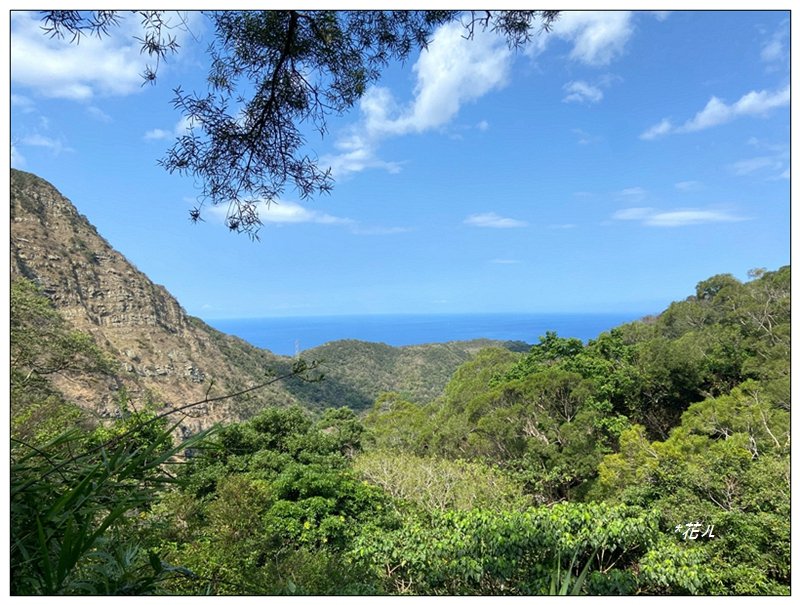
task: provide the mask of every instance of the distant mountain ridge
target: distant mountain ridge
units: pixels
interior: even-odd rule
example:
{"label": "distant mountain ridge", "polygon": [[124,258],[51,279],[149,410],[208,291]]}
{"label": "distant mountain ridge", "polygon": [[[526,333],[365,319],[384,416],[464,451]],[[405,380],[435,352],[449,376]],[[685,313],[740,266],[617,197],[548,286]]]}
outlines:
{"label": "distant mountain ridge", "polygon": [[[70,399],[104,416],[115,414],[122,389],[133,402],[151,401],[158,405],[174,406],[211,396],[234,392],[263,382],[268,375],[288,373],[293,360],[255,347],[238,338],[221,333],[188,314],[163,286],[155,284],[116,251],[57,189],[36,175],[12,169],[10,182],[11,250],[11,273],[35,281],[73,327],[92,335],[97,344],[119,362],[118,375],[101,383],[79,384],[56,380],[56,386]],[[245,418],[264,405],[300,404],[312,408],[348,405],[358,410],[368,406],[381,391],[399,391],[422,403],[439,395],[455,369],[483,346],[504,346],[499,342],[489,340],[401,347],[354,341],[332,342],[304,353],[303,358],[325,361],[326,381],[311,384],[294,379],[278,382],[251,398],[210,405],[186,423],[192,431],[222,420]]]}
{"label": "distant mountain ridge", "polygon": [[489,347],[501,347],[520,352],[527,351],[530,347],[524,343],[512,341],[504,342],[486,339],[396,347],[381,343],[347,340],[334,341],[308,350],[303,353],[303,359],[322,362],[320,368],[328,379],[315,383],[294,382],[286,385],[289,391],[312,405],[319,405],[326,401],[347,400],[350,407],[361,409],[370,406],[381,392],[391,391],[400,393],[409,400],[421,403],[430,401],[440,395],[456,368],[473,357],[479,350]]}

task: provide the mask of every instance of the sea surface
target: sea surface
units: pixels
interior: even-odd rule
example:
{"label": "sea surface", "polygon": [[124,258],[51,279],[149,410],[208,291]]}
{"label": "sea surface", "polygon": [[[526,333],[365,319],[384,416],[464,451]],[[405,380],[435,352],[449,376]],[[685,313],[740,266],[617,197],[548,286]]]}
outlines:
{"label": "sea surface", "polygon": [[559,336],[578,338],[585,342],[620,324],[640,319],[646,313],[618,313],[614,314],[456,314],[414,315],[383,315],[226,319],[206,320],[210,325],[225,333],[237,336],[254,345],[281,355],[292,355],[331,341],[349,339],[377,342],[398,346],[466,340],[482,338],[518,341],[534,344],[548,331],[555,331]]}

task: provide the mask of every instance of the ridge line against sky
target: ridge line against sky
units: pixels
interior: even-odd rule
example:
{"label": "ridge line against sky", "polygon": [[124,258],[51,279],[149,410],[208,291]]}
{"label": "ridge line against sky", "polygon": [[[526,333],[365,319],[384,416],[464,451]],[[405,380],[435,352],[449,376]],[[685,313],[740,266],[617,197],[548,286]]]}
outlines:
{"label": "ridge line against sky", "polygon": [[196,13],[189,14],[190,35],[181,33],[182,52],[162,66],[157,86],[140,86],[143,59],[135,42],[121,34],[71,47],[46,38],[26,13],[11,17],[11,165],[43,176],[69,197],[109,241],[155,281],[164,284],[192,314],[208,317],[426,312],[660,311],[668,302],[690,295],[696,282],[718,272],[733,273],[742,280],[753,266],[774,269],[789,262],[789,14],[777,12],[594,12],[567,13],[522,53],[512,53],[497,36],[480,32],[472,42],[464,40],[456,23],[441,27],[428,51],[389,69],[349,114],[331,121],[330,134],[322,141],[310,134],[309,143],[322,162],[332,167],[337,181],[333,194],[304,204],[291,190],[259,214],[265,224],[260,245],[223,232],[224,207],[207,214],[207,223],[192,227],[185,218],[195,198],[195,183],[166,175],[154,162],[189,124],[170,109],[171,87],[178,82],[201,90],[208,30]]}

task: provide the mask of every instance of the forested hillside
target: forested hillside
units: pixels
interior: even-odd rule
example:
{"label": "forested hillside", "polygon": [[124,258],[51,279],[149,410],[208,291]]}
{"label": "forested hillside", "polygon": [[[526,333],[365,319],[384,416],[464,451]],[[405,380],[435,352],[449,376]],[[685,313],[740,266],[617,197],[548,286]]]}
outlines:
{"label": "forested hillside", "polygon": [[324,380],[312,382],[296,381],[287,384],[287,389],[306,405],[312,408],[319,408],[347,406],[357,411],[370,407],[382,392],[397,392],[416,403],[427,403],[441,395],[452,373],[463,363],[485,348],[500,347],[516,351],[526,350],[530,346],[520,342],[506,342],[481,339],[472,341],[459,341],[395,347],[384,344],[352,340],[333,341],[304,352],[302,356],[306,361],[319,363],[319,371],[324,374]]}
{"label": "forested hillside", "polygon": [[[38,295],[22,282],[26,280],[38,287],[39,307],[51,304],[66,326],[77,331],[107,359],[106,372],[92,374],[47,372],[48,386],[91,414],[107,417],[119,414],[121,397],[134,406],[172,409],[208,396],[212,399],[251,388],[277,377],[292,374],[293,359],[277,355],[211,328],[203,321],[187,314],[176,299],[163,287],[152,282],[99,234],[93,225],[54,186],[35,175],[14,169],[10,170],[11,271],[17,303]],[[317,412],[326,408],[346,406],[359,410],[370,406],[381,391],[398,390],[419,403],[439,397],[453,370],[481,348],[503,343],[488,340],[457,343],[442,343],[400,348],[354,341],[330,343],[307,352],[308,360],[322,364],[313,377],[325,374],[325,381],[278,381],[252,395],[213,401],[184,421],[183,430],[196,432],[219,422],[244,420],[267,406],[296,404]],[[521,343],[508,343],[504,346],[518,349]]]}
{"label": "forested hillside", "polygon": [[[442,395],[424,404],[407,393],[382,393],[363,416],[343,407],[314,416],[299,407],[268,407],[247,421],[217,427],[174,446],[181,414],[160,415],[149,409],[128,410],[113,424],[96,425],[48,384],[49,371],[92,376],[110,372],[108,358],[83,335],[70,329],[30,284],[18,283],[12,308],[11,586],[13,594],[641,594],[780,595],[790,590],[790,268],[755,270],[746,284],[724,274],[699,283],[694,294],[651,319],[619,326],[587,344],[548,333],[525,354],[498,347],[482,350],[455,371]],[[42,329],[54,345],[41,347]]]}

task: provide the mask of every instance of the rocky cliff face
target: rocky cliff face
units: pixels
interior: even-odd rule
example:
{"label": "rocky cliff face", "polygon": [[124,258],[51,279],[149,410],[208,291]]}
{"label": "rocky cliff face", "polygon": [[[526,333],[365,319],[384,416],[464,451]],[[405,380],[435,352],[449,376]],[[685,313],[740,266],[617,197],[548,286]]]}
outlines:
{"label": "rocky cliff face", "polygon": [[[134,403],[150,400],[158,406],[175,406],[204,398],[210,386],[212,397],[263,382],[266,372],[283,372],[291,362],[217,332],[199,320],[189,317],[176,300],[161,286],[154,284],[102,238],[84,216],[50,184],[32,174],[11,170],[11,272],[36,281],[68,321],[78,329],[92,334],[99,346],[119,361],[119,376],[101,387],[63,383],[56,385],[71,398],[103,415],[114,414],[118,408],[119,393],[123,386]],[[218,420],[244,417],[261,405],[290,403],[296,399],[279,383],[256,396],[258,400],[227,402],[201,410],[188,424],[192,431]]]}

